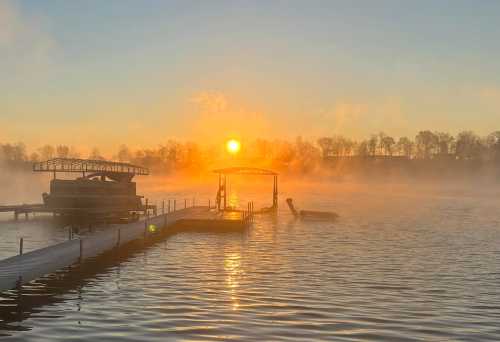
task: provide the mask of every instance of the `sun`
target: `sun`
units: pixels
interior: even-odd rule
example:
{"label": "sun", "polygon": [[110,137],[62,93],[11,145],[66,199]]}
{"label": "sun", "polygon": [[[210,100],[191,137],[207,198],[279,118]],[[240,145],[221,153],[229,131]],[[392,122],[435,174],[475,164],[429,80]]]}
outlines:
{"label": "sun", "polygon": [[227,141],[226,146],[227,151],[232,154],[235,154],[239,152],[241,146],[239,141],[234,139],[231,139]]}

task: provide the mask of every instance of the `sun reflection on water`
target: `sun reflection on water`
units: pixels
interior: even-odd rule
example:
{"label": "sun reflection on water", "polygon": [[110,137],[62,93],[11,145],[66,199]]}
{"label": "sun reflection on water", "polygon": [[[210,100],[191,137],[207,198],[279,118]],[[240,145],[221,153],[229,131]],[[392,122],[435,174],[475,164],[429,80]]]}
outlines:
{"label": "sun reflection on water", "polygon": [[243,272],[241,268],[241,256],[239,252],[232,252],[225,255],[224,265],[224,269],[226,273],[226,284],[231,298],[232,306],[233,311],[239,309],[239,300],[238,289],[240,285],[239,279]]}

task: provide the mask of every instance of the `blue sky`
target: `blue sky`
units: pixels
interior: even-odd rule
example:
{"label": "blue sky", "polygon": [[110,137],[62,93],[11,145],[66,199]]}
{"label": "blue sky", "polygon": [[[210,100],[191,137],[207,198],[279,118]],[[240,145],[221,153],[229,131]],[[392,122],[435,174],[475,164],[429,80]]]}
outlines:
{"label": "blue sky", "polygon": [[327,134],[344,134],[358,139],[381,130],[393,135],[414,135],[421,129],[445,130],[454,133],[467,128],[484,135],[500,127],[500,1],[149,1],[2,1],[0,5],[0,82],[0,141],[23,141],[35,145],[47,142],[80,146],[91,144],[113,148],[126,141],[133,145],[151,146],[173,137],[184,139],[205,139],[226,134],[244,137],[314,137]]}

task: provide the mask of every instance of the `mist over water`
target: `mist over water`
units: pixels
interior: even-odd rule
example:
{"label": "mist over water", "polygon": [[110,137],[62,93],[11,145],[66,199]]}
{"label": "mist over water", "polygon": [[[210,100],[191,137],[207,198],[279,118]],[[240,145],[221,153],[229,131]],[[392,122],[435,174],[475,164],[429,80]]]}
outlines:
{"label": "mist over water", "polygon": [[[243,233],[179,233],[144,249],[139,248],[124,255],[96,259],[86,266],[35,282],[21,292],[13,291],[2,295],[0,306],[0,335],[10,335],[5,340],[159,340],[298,340],[420,340],[431,341],[454,340],[499,340],[500,298],[500,207],[498,187],[462,184],[410,183],[399,184],[337,183],[286,179],[280,183],[280,209],[277,216],[258,216],[252,226]],[[178,199],[195,197],[200,203],[214,197],[216,188],[216,176],[197,181],[178,178],[138,178],[138,192],[159,203],[164,199]],[[232,198],[244,206],[247,200],[254,200],[257,207],[271,204],[271,185],[264,179],[235,180],[231,182]],[[333,223],[295,220],[284,203],[285,197],[292,197],[301,209],[333,210],[340,214],[340,219]],[[2,222],[1,227],[14,223]]]}

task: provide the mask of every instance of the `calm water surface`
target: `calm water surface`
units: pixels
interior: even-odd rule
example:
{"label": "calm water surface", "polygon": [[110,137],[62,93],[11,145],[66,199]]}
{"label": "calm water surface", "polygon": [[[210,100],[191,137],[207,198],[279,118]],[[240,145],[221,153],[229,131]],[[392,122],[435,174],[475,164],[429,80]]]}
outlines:
{"label": "calm water surface", "polygon": [[94,260],[72,270],[48,277],[22,289],[3,294],[0,303],[0,335],[7,341],[55,341],[82,340],[108,341],[229,340],[261,341],[266,340],[426,341],[500,341],[500,199],[497,191],[485,194],[454,191],[421,194],[408,190],[395,193],[389,189],[385,192],[359,190],[322,193],[309,192],[301,194],[297,202],[338,211],[341,217],[336,223],[295,221],[283,205],[277,217],[258,217],[253,226],[243,233],[181,233],[146,248]]}

